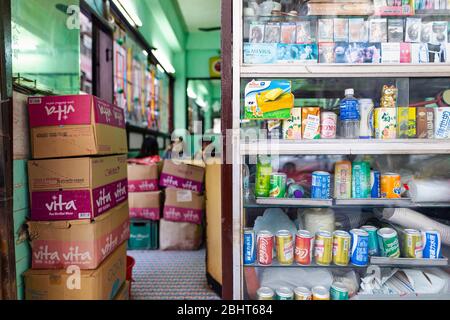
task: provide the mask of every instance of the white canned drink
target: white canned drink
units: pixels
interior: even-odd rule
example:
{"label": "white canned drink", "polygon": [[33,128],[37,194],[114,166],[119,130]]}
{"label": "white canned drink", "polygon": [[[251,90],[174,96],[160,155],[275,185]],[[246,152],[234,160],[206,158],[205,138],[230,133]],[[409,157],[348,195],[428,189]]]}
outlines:
{"label": "white canned drink", "polygon": [[373,138],[374,134],[374,104],[372,99],[359,99],[360,117],[361,117],[360,124],[360,139],[369,139]]}
{"label": "white canned drink", "polygon": [[321,115],[321,139],[335,139],[336,137],[337,125],[337,115],[333,112],[323,112]]}

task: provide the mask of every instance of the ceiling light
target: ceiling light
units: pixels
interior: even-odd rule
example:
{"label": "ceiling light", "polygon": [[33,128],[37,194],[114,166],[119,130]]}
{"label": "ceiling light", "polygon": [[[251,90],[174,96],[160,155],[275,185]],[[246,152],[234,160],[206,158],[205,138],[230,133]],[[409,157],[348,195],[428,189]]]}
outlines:
{"label": "ceiling light", "polygon": [[142,27],[143,24],[141,20],[137,14],[135,13],[134,8],[130,6],[130,4],[129,0],[128,1],[120,0],[112,0],[112,1],[128,22],[130,24],[134,27],[138,27],[136,28]]}
{"label": "ceiling light", "polygon": [[175,69],[168,58],[167,58],[165,54],[164,54],[160,51],[156,49],[155,49],[151,51],[155,57],[158,61],[159,63],[164,69],[167,73],[171,74],[175,73]]}

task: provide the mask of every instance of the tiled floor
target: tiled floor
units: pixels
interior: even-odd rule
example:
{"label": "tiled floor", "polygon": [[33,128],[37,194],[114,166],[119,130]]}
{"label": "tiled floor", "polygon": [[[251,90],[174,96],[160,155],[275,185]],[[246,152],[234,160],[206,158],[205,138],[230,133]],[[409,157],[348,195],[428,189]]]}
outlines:
{"label": "tiled floor", "polygon": [[136,259],[136,264],[133,270],[133,278],[131,298],[135,300],[184,300],[188,299],[197,300],[215,300],[220,299],[207,285],[206,279],[205,262],[205,250],[198,251],[129,251],[128,254]]}

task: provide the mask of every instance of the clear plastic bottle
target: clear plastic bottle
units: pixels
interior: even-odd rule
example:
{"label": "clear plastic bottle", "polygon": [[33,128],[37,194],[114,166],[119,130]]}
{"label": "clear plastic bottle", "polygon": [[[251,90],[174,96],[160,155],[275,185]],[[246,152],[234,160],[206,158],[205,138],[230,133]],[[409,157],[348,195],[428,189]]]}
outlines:
{"label": "clear plastic bottle", "polygon": [[359,139],[360,123],[359,102],[354,96],[354,89],[345,89],[345,98],[341,100],[340,107],[340,137],[346,139]]}

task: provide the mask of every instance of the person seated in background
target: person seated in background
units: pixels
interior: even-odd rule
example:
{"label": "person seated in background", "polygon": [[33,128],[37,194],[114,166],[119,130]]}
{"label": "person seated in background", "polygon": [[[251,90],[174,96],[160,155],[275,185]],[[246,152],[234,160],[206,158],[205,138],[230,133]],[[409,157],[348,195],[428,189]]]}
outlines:
{"label": "person seated in background", "polygon": [[178,159],[183,158],[184,154],[184,142],[182,137],[179,137],[175,140],[171,141],[171,142],[167,148],[163,156],[163,159],[172,159],[174,154]]}

